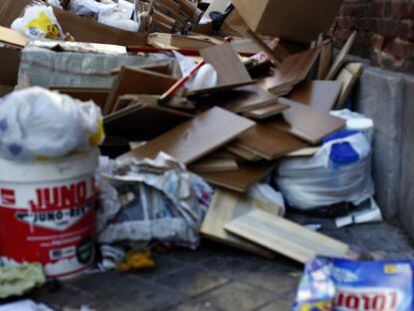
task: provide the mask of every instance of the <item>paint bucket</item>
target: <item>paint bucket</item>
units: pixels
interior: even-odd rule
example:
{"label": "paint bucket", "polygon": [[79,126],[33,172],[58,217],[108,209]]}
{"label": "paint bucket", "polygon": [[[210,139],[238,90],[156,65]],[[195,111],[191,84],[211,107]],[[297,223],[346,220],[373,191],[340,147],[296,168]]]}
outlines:
{"label": "paint bucket", "polygon": [[98,165],[99,151],[95,149],[87,153],[75,155],[59,159],[31,162],[16,162],[0,159],[0,256],[4,258],[18,262],[42,262],[47,278],[69,278],[77,275],[94,265],[95,249],[95,200],[94,173]]}

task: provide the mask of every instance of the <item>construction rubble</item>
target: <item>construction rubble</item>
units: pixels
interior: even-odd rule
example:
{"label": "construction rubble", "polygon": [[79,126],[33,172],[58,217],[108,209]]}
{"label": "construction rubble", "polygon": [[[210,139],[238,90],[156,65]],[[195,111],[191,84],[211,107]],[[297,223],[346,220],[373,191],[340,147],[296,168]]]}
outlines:
{"label": "construction rubble", "polygon": [[[382,221],[381,211],[374,199],[375,190],[371,175],[372,143],[375,126],[372,120],[352,110],[352,96],[363,69],[362,63],[349,61],[347,57],[358,34],[353,33],[340,51],[335,50],[328,32],[342,0],[277,1],[219,0],[2,0],[0,7],[0,155],[0,188],[0,298],[16,297],[44,284],[45,280],[73,278],[83,273],[104,273],[114,269],[128,273],[132,270],[151,269],[158,264],[151,253],[161,247],[173,252],[177,246],[196,250],[206,239],[271,259],[281,255],[306,266],[306,278],[302,281],[293,310],[304,310],[318,298],[319,307],[334,311],[342,303],[334,287],[342,288],[330,271],[322,282],[315,274],[329,266],[331,258],[343,258],[335,264],[345,271],[361,256],[347,244],[317,231],[323,224],[296,223],[289,214],[319,215],[330,220],[336,228],[363,223]],[[23,301],[24,310],[48,310],[47,306],[37,309],[31,301]],[[409,269],[399,270],[404,278],[413,280],[411,265]],[[371,310],[414,310],[409,307]],[[39,264],[44,274],[39,276]]]}

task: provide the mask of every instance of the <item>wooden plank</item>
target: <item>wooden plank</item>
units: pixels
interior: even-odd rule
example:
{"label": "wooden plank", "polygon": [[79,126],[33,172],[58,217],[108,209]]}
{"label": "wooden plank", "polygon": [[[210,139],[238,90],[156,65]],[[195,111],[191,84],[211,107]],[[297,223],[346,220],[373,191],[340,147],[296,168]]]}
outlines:
{"label": "wooden plank", "polygon": [[346,42],[338,55],[335,59],[335,60],[328,73],[326,77],[327,80],[331,80],[335,78],[338,73],[341,69],[345,61],[346,56],[347,56],[351,49],[356,38],[357,33],[355,30],[350,36]]}
{"label": "wooden plank", "polygon": [[186,113],[173,109],[152,105],[147,105],[141,102],[117,111],[105,117],[104,122],[105,132],[109,135],[123,137],[131,141],[147,141],[157,137],[192,118],[191,114]]}
{"label": "wooden plank", "polygon": [[241,148],[245,149],[259,155],[265,159],[272,160],[285,155],[290,152],[306,147],[306,143],[301,140],[272,127],[260,124],[256,124],[253,128],[240,135],[234,143]]}
{"label": "wooden plank", "polygon": [[307,105],[318,110],[325,112],[329,112],[334,108],[337,101],[342,88],[342,82],[338,81],[307,81],[302,84],[295,87],[293,91],[287,96],[287,98],[296,102]]}
{"label": "wooden plank", "polygon": [[284,156],[288,157],[307,157],[315,155],[315,154],[322,148],[318,146],[316,147],[306,147],[289,153]]}
{"label": "wooden plank", "polygon": [[340,118],[333,116],[328,113],[320,111],[310,107],[285,98],[278,99],[283,103],[288,104],[290,108],[282,112],[283,117],[275,121],[267,122],[268,125],[278,129],[292,134],[312,144],[316,144],[322,141],[323,138],[345,127],[346,121]]}
{"label": "wooden plank", "polygon": [[170,76],[150,71],[140,69],[123,67],[117,79],[115,80],[104,109],[104,114],[109,114],[112,110],[118,96],[128,94],[140,94],[161,95],[173,85],[177,82],[177,79]]}
{"label": "wooden plank", "polygon": [[149,142],[144,146],[131,151],[131,155],[140,158],[155,158],[161,150],[184,164],[189,164],[224,145],[245,131],[254,126],[254,122],[227,111],[219,107],[215,107],[197,116],[193,119],[181,125]]}
{"label": "wooden plank", "polygon": [[279,215],[281,211],[277,206],[260,202],[230,191],[218,188],[217,188],[200,230],[203,235],[208,238],[231,246],[239,249],[268,257],[272,256],[273,253],[253,243],[246,241],[226,232],[224,229],[224,225],[228,222],[249,211],[256,208],[265,210],[275,215]]}
{"label": "wooden plank", "polygon": [[108,97],[109,91],[109,89],[81,88],[53,88],[51,89],[57,91],[60,93],[68,95],[76,99],[83,101],[87,101],[92,100],[96,104],[102,108],[104,107]]}
{"label": "wooden plank", "polygon": [[241,147],[236,143],[230,143],[232,144],[228,144],[225,148],[226,150],[242,159],[253,162],[259,161],[263,159],[264,158],[260,156],[255,152],[250,151]]}
{"label": "wooden plank", "polygon": [[333,50],[332,43],[328,42],[321,47],[321,52],[319,60],[317,76],[318,81],[319,80],[325,80],[330,68],[332,60],[332,54]]}
{"label": "wooden plank", "polygon": [[258,182],[262,179],[274,169],[277,163],[266,161],[260,161],[258,162],[238,162],[239,169],[235,171],[223,172],[219,172],[203,173],[199,175],[209,182],[214,185],[223,187],[227,189],[233,190],[239,192],[245,192],[254,184]]}
{"label": "wooden plank", "polygon": [[238,165],[236,161],[233,159],[220,159],[207,157],[199,160],[189,166],[189,170],[190,170],[197,173],[214,172],[227,171],[234,171],[238,169]]}
{"label": "wooden plank", "polygon": [[357,82],[362,72],[362,67],[363,67],[361,63],[349,63],[341,70],[336,79],[342,83],[342,88],[337,102],[334,109],[343,109],[345,103],[347,99],[351,93]]}
{"label": "wooden plank", "polygon": [[24,35],[17,31],[4,27],[0,26],[0,42],[3,43],[22,48],[23,47],[27,44],[27,39]]}
{"label": "wooden plank", "polygon": [[274,93],[278,92],[278,90],[293,86],[302,81],[307,77],[311,69],[316,61],[318,57],[320,52],[320,48],[315,48],[317,49],[312,49],[302,52],[290,55],[283,60],[277,68],[275,75],[268,81],[267,86],[269,92]]}
{"label": "wooden plank", "polygon": [[225,230],[254,243],[279,253],[304,264],[318,256],[335,257],[345,257],[349,249],[348,245],[324,235],[313,231],[293,222],[259,209],[253,209],[245,214],[229,222],[224,226]]}
{"label": "wooden plank", "polygon": [[289,106],[285,104],[281,103],[276,103],[278,104],[274,104],[268,105],[264,107],[259,108],[245,112],[244,115],[253,119],[262,120],[276,115],[282,112],[287,109],[289,109]]}

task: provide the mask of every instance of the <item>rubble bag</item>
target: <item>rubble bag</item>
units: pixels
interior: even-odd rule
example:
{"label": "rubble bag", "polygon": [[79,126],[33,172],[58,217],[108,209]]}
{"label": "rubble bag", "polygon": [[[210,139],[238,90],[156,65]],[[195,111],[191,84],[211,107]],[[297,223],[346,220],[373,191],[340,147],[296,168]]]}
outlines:
{"label": "rubble bag", "polygon": [[309,210],[345,202],[350,202],[357,205],[372,197],[374,193],[374,187],[371,175],[371,147],[367,136],[361,132],[345,130],[325,138],[322,148],[312,157],[306,158],[285,159],[281,161],[276,178],[277,183],[285,199],[291,207],[301,210]]}
{"label": "rubble bag", "polygon": [[42,263],[46,276],[50,278],[65,278],[74,276],[94,265],[95,241],[94,203],[95,199],[94,174],[98,164],[98,151],[96,147],[88,152],[63,158],[44,161],[28,161],[22,162],[0,159],[0,258],[3,263],[14,262],[37,262]]}

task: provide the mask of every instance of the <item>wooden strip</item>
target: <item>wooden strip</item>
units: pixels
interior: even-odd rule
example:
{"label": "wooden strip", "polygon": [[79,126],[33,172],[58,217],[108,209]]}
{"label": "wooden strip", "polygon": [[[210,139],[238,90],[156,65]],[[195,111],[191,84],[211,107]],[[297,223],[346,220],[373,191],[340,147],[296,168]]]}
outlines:
{"label": "wooden strip", "polygon": [[223,172],[201,173],[200,175],[209,182],[214,185],[223,187],[227,189],[233,190],[239,192],[245,192],[254,184],[258,182],[271,172],[275,167],[277,163],[265,161],[261,161],[259,162],[238,162],[239,169],[235,171]]}
{"label": "wooden strip", "polygon": [[0,42],[15,46],[16,47],[24,47],[27,43],[27,39],[24,35],[17,31],[4,27],[0,26]]}
{"label": "wooden strip", "polygon": [[256,124],[253,128],[240,135],[234,143],[241,148],[246,149],[268,160],[272,160],[285,155],[290,152],[306,147],[306,143],[301,140],[274,128],[264,125]]}
{"label": "wooden strip", "polygon": [[122,67],[118,77],[115,81],[108,97],[104,110],[104,114],[109,114],[112,110],[118,96],[128,94],[145,94],[158,95],[162,94],[178,81],[177,79],[170,76],[140,69]]}
{"label": "wooden strip", "polygon": [[184,164],[189,164],[224,145],[245,131],[254,126],[254,122],[227,111],[219,107],[215,107],[197,116],[193,119],[181,125],[149,142],[143,147],[131,151],[131,155],[140,158],[150,158],[154,159],[160,151],[165,152]]}
{"label": "wooden strip", "polygon": [[300,225],[262,210],[254,209],[247,213],[229,222],[224,226],[225,230],[236,235],[266,248],[282,254],[288,257],[304,264],[318,256],[335,257],[345,257],[349,249],[348,245],[316,232],[310,230]]}
{"label": "wooden strip", "polygon": [[326,77],[327,80],[331,80],[335,78],[335,77],[341,69],[345,61],[346,56],[347,56],[351,49],[356,38],[357,33],[355,30],[348,39],[347,41],[336,58],[328,73]]}
{"label": "wooden strip", "polygon": [[207,157],[199,160],[189,166],[189,170],[190,170],[197,173],[216,172],[227,171],[234,171],[238,169],[238,165],[236,161],[233,159],[219,159],[211,158]]}
{"label": "wooden strip", "polygon": [[268,125],[278,129],[292,134],[310,143],[315,144],[321,142],[323,138],[345,127],[347,121],[329,114],[285,98],[278,99],[283,103],[287,104],[291,107],[283,112],[282,111],[283,118],[276,121],[268,122]]}
{"label": "wooden strip", "polygon": [[276,115],[282,112],[287,109],[289,109],[289,106],[282,103],[278,103],[278,104],[267,105],[267,106],[252,110],[249,111],[244,113],[245,116],[248,117],[259,120],[262,120]]}
{"label": "wooden strip", "polygon": [[362,72],[362,67],[363,67],[361,63],[349,63],[341,70],[336,79],[342,83],[342,88],[337,102],[334,109],[343,109],[345,103],[347,99],[351,93],[357,82]]}
{"label": "wooden strip", "polygon": [[203,235],[209,238],[243,250],[268,257],[272,257],[272,252],[269,251],[255,244],[228,233],[224,229],[225,224],[235,218],[246,213],[253,208],[262,209],[267,211],[275,215],[279,215],[281,211],[277,206],[263,203],[262,202],[245,197],[233,192],[218,188],[217,188],[200,230]]}
{"label": "wooden strip", "polygon": [[342,82],[338,81],[307,81],[302,84],[297,86],[287,97],[289,99],[299,103],[307,105],[320,111],[327,112],[331,111],[335,106],[342,88]]}

